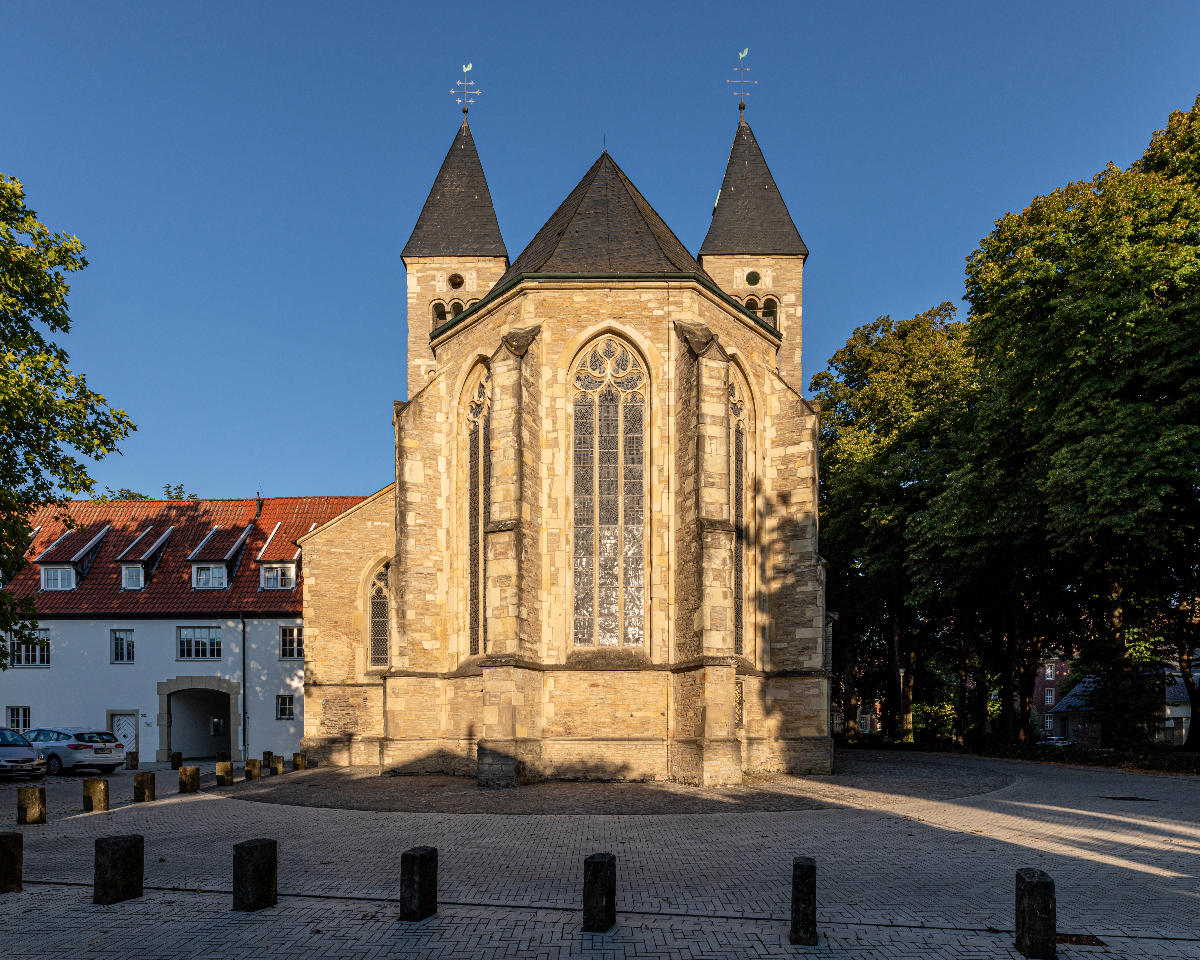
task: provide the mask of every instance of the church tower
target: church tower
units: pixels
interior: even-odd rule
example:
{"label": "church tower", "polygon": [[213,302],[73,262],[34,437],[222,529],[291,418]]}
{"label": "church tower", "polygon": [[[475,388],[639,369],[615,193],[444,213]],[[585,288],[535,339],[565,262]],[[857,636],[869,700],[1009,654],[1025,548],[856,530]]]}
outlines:
{"label": "church tower", "polygon": [[699,262],[716,283],[750,311],[775,327],[782,337],[778,359],[778,372],[797,391],[801,390],[802,308],[803,267],[809,252],[790,215],[754,135],[744,116],[744,104],[709,230],[700,248]]}
{"label": "church tower", "polygon": [[420,390],[435,370],[430,334],[483,297],[508,267],[508,255],[499,228],[488,185],[466,116],[441,166],[412,233],[401,254],[407,273],[408,366],[408,396]]}

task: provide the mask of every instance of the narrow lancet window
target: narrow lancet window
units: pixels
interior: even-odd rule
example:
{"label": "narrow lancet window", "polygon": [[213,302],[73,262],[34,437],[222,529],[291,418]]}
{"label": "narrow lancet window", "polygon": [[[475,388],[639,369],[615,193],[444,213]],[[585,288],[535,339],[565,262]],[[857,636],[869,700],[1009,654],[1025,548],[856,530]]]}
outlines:
{"label": "narrow lancet window", "polygon": [[745,413],[746,405],[741,385],[732,380],[729,386],[730,444],[731,461],[730,468],[731,495],[730,499],[731,521],[733,528],[733,645],[735,654],[742,655],[745,651],[746,546],[747,538],[747,427]]}
{"label": "narrow lancet window", "polygon": [[585,352],[574,373],[572,462],[573,474],[573,562],[574,574],[573,641],[576,646],[641,646],[645,640],[645,474],[646,378],[642,366],[631,350],[610,337]]}
{"label": "narrow lancet window", "polygon": [[491,461],[490,450],[490,395],[488,374],[483,373],[468,395],[467,409],[468,513],[468,593],[469,655],[474,656],[487,652],[486,607],[486,548],[485,529],[490,513]]}
{"label": "narrow lancet window", "polygon": [[369,606],[370,624],[370,662],[372,666],[386,666],[388,662],[389,616],[388,573],[386,567],[376,574],[372,581]]}

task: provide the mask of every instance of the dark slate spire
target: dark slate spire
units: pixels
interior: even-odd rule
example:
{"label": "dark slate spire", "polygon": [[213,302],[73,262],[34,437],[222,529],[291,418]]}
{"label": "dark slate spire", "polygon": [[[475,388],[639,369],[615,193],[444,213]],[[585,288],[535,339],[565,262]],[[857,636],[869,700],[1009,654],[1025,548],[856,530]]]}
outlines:
{"label": "dark slate spire", "polygon": [[597,274],[613,276],[628,274],[703,274],[701,267],[614,161],[605,151],[496,284],[496,289],[519,274]]}
{"label": "dark slate spire", "polygon": [[700,249],[700,255],[807,255],[808,251],[793,222],[749,125],[743,117],[738,125],[724,178],[709,230]]}
{"label": "dark slate spire", "polygon": [[402,256],[466,256],[507,257],[507,251],[502,238],[485,176],[468,123],[465,118],[439,171],[413,231],[402,252]]}

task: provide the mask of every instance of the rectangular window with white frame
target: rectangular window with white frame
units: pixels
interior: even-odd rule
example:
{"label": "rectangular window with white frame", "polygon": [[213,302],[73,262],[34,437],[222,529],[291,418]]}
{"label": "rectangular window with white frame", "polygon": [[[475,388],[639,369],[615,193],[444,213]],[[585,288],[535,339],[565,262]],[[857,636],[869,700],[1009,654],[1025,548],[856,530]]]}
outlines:
{"label": "rectangular window with white frame", "polygon": [[1055,701],[1055,692],[1053,688],[1047,688],[1045,691],[1045,705],[1053,705]]}
{"label": "rectangular window with white frame", "polygon": [[276,718],[279,720],[295,720],[294,703],[294,695],[277,695],[276,700]]}
{"label": "rectangular window with white frame", "polygon": [[291,659],[302,660],[304,656],[302,627],[291,627],[283,626],[280,633],[280,659],[287,660]]}
{"label": "rectangular window with white frame", "polygon": [[192,570],[193,574],[193,588],[198,589],[225,589],[228,585],[227,571],[224,564],[193,564]]}
{"label": "rectangular window with white frame", "polygon": [[75,588],[75,569],[70,566],[42,566],[41,571],[41,590],[46,591],[69,591]]}
{"label": "rectangular window with white frame", "polygon": [[122,586],[124,590],[139,591],[144,588],[144,573],[141,565],[135,564],[125,564],[122,569]]}
{"label": "rectangular window with white frame", "polygon": [[28,642],[10,641],[10,664],[14,667],[50,667],[50,657],[49,630],[42,628],[34,631],[38,638],[37,642]]}
{"label": "rectangular window with white frame", "polygon": [[111,662],[115,664],[130,664],[135,662],[134,653],[134,631],[130,629],[114,629],[110,631],[111,649]]}
{"label": "rectangular window with white frame", "polygon": [[220,627],[177,627],[177,659],[182,660],[221,659],[221,644]]}
{"label": "rectangular window with white frame", "polygon": [[6,709],[6,716],[7,726],[19,733],[23,733],[31,728],[31,712],[29,706],[8,706]]}
{"label": "rectangular window with white frame", "polygon": [[268,564],[261,567],[261,574],[260,587],[265,590],[276,590],[291,589],[295,587],[296,583],[295,564]]}
{"label": "rectangular window with white frame", "polygon": [[1055,665],[1052,663],[1045,665],[1045,675],[1046,679],[1054,679],[1055,673]]}

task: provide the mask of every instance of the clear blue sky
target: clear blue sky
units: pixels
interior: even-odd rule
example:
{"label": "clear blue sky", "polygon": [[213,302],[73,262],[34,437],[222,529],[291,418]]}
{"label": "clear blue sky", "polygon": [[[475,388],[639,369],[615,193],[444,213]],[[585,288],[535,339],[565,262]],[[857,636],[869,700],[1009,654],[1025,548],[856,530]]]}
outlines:
{"label": "clear blue sky", "polygon": [[693,253],[706,231],[738,116],[728,84],[737,51],[748,45],[755,87],[747,115],[810,251],[805,284],[805,377],[820,369],[856,326],[884,313],[906,316],[962,295],[963,261],[997,217],[1056,187],[1136,158],[1172,109],[1188,108],[1200,90],[1200,4],[1192,2],[822,3],[267,3],[13,3],[3,7],[4,54],[0,59],[0,169],[23,180],[30,203],[50,226],[82,237],[92,266],[74,279],[71,304],[76,326],[66,342],[77,368],[140,425],[121,455],[96,466],[99,483],[157,493],[164,482],[182,482],[203,496],[370,493],[392,479],[391,401],[406,397],[404,271],[399,255],[461,118],[448,92],[468,60],[484,94],[470,118],[511,258],[515,257],[607,143],[612,154]]}

